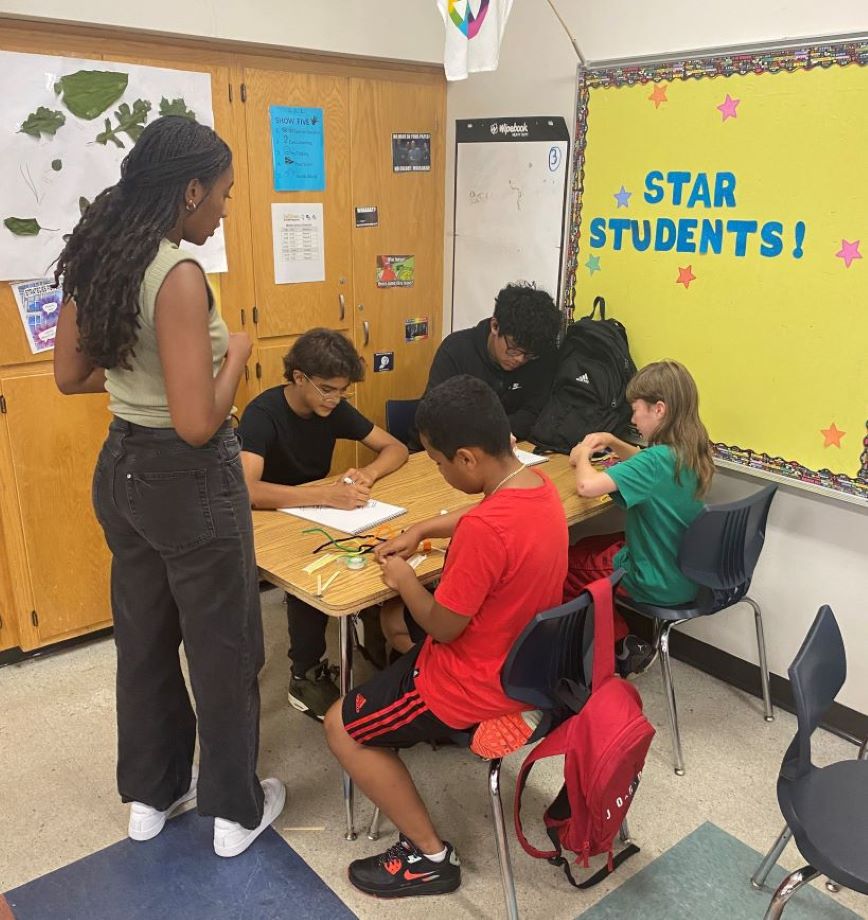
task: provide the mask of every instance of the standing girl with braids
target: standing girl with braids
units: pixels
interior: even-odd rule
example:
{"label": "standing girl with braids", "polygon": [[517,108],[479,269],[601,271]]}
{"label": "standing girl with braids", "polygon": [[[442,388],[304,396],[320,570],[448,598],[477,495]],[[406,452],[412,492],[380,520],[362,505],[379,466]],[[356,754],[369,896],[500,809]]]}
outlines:
{"label": "standing girl with braids", "polygon": [[[687,603],[697,596],[697,586],[684,576],[676,560],[683,535],[703,507],[701,499],[710,486],[714,470],[709,438],[698,412],[699,396],[691,373],[677,361],[666,360],[644,366],[629,382],[625,394],[633,409],[632,421],[649,446],[644,451],[605,432],[588,434],[571,452],[579,496],[595,497],[611,493],[615,502],[626,509],[625,533],[588,537],[571,546],[564,601],[577,597],[586,584],[622,568],[626,572],[619,588],[636,601],[665,605]],[[622,676],[639,669],[653,653],[649,646],[634,636],[628,636],[625,621],[616,616],[617,664]],[[596,471],[589,460],[592,454],[609,449],[622,461],[603,471]]]}
{"label": "standing girl with braids", "polygon": [[[246,333],[230,334],[218,313],[205,274],[193,255],[178,247],[182,240],[201,246],[221,224],[233,181],[231,150],[211,129],[182,117],[163,117],[148,125],[122,164],[120,182],[102,192],[87,209],[59,257],[55,278],[63,285],[64,301],[57,330],[54,364],[56,382],[63,393],[108,392],[113,419],[93,477],[94,508],[112,554],[112,604],[117,655],[118,785],[122,801],[131,803],[129,836],[137,841],[153,838],[182,804],[197,798],[199,814],[214,817],[214,850],[220,857],[240,854],[282,812],[286,789],[277,779],[258,780],[259,708],[258,676],[264,654],[250,505],[239,457],[240,446],[229,420],[233,397],[252,347]],[[191,707],[180,665],[179,646],[183,641],[197,713]],[[200,756],[198,782],[193,760],[198,717]]]}

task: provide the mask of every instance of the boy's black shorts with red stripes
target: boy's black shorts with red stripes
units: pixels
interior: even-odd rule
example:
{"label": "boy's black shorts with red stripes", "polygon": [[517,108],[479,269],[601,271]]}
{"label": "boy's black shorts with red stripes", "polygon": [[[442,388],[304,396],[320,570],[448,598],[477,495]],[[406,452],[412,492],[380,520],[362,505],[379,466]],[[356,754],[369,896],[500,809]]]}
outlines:
{"label": "boy's black shorts with red stripes", "polygon": [[348,734],[359,743],[368,746],[392,748],[407,748],[424,741],[440,742],[450,740],[457,731],[439,720],[422,700],[414,684],[418,673],[416,662],[422,647],[419,643],[389,667],[358,687],[351,690],[343,701],[342,716],[344,726]]}

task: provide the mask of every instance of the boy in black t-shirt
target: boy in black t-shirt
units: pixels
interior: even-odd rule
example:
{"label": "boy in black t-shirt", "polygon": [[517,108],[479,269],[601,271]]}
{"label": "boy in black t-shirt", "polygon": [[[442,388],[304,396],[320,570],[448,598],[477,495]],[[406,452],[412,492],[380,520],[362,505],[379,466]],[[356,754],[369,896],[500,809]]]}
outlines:
{"label": "boy in black t-shirt", "polygon": [[[310,330],[300,337],[284,358],[286,384],[265,390],[246,407],[238,430],[242,444],[241,458],[252,505],[256,510],[321,505],[349,510],[366,504],[375,481],[405,464],[409,452],[403,444],[363,416],[344,397],[350,385],[363,379],[364,364],[352,345],[341,333],[323,328]],[[288,698],[292,706],[322,719],[339,694],[324,659],[327,615],[287,594],[286,598],[292,667]],[[327,485],[308,485],[328,475],[337,439],[357,440],[377,454],[371,463],[359,469],[351,469]]]}

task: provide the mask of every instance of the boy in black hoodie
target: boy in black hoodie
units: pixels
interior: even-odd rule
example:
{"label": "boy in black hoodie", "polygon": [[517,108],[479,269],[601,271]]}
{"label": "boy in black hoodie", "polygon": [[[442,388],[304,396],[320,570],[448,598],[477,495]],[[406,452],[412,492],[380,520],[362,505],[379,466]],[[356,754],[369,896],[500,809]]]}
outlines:
{"label": "boy in black hoodie", "polygon": [[[561,315],[549,294],[530,285],[508,284],[496,296],[494,315],[473,327],[451,333],[441,343],[433,360],[425,393],[452,377],[465,373],[484,381],[496,392],[509,419],[512,433],[520,440],[527,438],[538,416],[548,400],[556,368],[556,342],[561,323]],[[410,436],[410,449],[421,449],[415,429]]]}

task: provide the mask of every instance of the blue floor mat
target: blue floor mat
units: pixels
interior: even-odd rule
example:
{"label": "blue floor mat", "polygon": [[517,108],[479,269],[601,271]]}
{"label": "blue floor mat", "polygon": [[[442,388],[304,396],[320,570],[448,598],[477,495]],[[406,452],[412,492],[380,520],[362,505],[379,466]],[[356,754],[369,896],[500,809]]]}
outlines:
{"label": "blue floor mat", "polygon": [[267,829],[243,855],[229,859],[218,858],[213,851],[213,821],[190,812],[171,821],[157,838],[143,843],[127,839],[4,894],[16,920],[150,920],[176,918],[187,920],[278,920],[303,917],[312,920],[341,920],[356,917],[325,883],[272,828]]}

